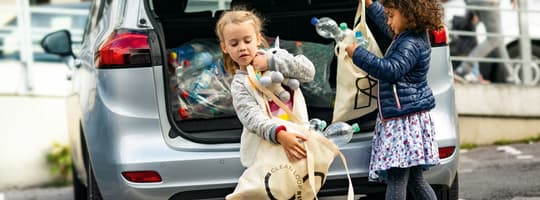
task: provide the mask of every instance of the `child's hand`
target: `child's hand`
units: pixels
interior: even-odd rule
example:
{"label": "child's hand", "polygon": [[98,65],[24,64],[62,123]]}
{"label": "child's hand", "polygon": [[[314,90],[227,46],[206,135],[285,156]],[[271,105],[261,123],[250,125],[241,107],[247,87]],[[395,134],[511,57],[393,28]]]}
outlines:
{"label": "child's hand", "polygon": [[365,4],[366,8],[370,6],[373,2],[372,0],[365,0]]}
{"label": "child's hand", "polygon": [[356,42],[346,47],[345,50],[346,51],[348,56],[349,56],[351,59],[353,55],[355,50],[358,46],[358,45]]}
{"label": "child's hand", "polygon": [[277,142],[281,144],[288,158],[291,162],[294,161],[300,160],[306,158],[307,154],[307,153],[303,146],[299,141],[305,141],[308,139],[303,135],[291,132],[284,131],[280,131],[277,135],[277,139],[276,137]]}

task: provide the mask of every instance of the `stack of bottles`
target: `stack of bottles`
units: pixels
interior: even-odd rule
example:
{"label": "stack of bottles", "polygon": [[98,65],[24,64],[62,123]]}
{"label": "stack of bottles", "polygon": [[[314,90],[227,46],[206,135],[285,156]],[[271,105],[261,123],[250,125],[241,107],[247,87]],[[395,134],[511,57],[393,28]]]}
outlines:
{"label": "stack of bottles", "polygon": [[232,106],[232,97],[230,91],[230,76],[225,72],[219,48],[217,41],[205,40],[195,40],[169,50],[169,72],[171,72],[171,84],[173,92],[171,96],[175,113],[175,119],[179,120],[203,118],[212,118],[235,115]]}
{"label": "stack of bottles", "polygon": [[367,49],[368,42],[363,35],[362,32],[355,32],[348,28],[346,23],[342,22],[339,26],[334,20],[328,17],[323,17],[319,19],[314,16],[311,20],[311,24],[315,26],[316,31],[321,37],[329,39],[334,39],[337,44],[343,43],[347,44],[351,44],[355,42],[360,46]]}

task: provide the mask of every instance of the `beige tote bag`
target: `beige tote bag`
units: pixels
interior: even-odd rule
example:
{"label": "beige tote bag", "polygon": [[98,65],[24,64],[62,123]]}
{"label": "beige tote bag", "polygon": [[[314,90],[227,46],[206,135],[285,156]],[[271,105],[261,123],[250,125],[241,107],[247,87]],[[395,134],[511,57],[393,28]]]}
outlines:
{"label": "beige tote bag", "polygon": [[277,118],[271,118],[280,124],[284,124],[289,131],[305,134],[308,140],[303,143],[307,153],[307,158],[296,162],[290,162],[287,157],[281,145],[262,140],[258,147],[255,158],[252,164],[243,172],[233,193],[226,196],[226,199],[241,200],[257,200],[270,199],[274,200],[289,199],[317,199],[316,195],[325,181],[330,166],[336,156],[339,155],[346,170],[349,183],[347,200],[353,200],[354,193],[345,158],[336,145],[319,133],[313,132],[301,125],[298,117],[271,92],[259,84],[252,67],[248,67],[248,71],[251,81],[256,88],[274,101],[291,116],[294,122],[287,121]]}
{"label": "beige tote bag", "polygon": [[[355,65],[345,51],[345,47],[349,45],[345,43],[337,43],[335,49],[335,53],[337,57],[336,94],[333,116],[333,122],[351,120],[367,114],[377,109],[377,98],[378,92],[377,87],[378,81],[374,78],[370,76],[360,68]],[[368,46],[366,49],[379,57],[383,57],[382,53],[366,23],[365,6],[364,0],[360,0],[355,18],[355,23],[356,25],[353,30],[362,32],[364,37],[368,42]],[[361,22],[357,24],[359,18]]]}

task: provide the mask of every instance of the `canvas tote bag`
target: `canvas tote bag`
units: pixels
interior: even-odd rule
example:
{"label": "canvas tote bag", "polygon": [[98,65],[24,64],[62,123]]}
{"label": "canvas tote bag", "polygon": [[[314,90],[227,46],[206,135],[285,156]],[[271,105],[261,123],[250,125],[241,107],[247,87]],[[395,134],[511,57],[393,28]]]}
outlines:
{"label": "canvas tote bag", "polygon": [[308,140],[303,143],[307,153],[307,158],[296,162],[290,162],[287,157],[281,145],[262,140],[258,146],[255,158],[252,164],[243,172],[233,193],[226,196],[226,199],[257,200],[269,199],[273,200],[304,199],[317,199],[316,195],[325,181],[329,167],[337,155],[339,155],[346,170],[349,183],[347,200],[353,200],[354,193],[345,158],[336,145],[320,134],[311,131],[300,124],[299,118],[271,92],[259,84],[252,67],[248,67],[248,71],[251,83],[260,91],[270,98],[290,115],[292,122],[273,117],[271,118],[286,126],[288,131],[305,134]]}
{"label": "canvas tote bag", "polygon": [[[336,93],[336,97],[334,103],[333,122],[351,120],[367,114],[377,109],[377,98],[378,92],[377,87],[378,81],[374,78],[370,76],[364,71],[355,65],[345,51],[345,47],[349,45],[345,43],[337,43],[335,47],[335,53],[337,57]],[[381,51],[366,23],[365,6],[365,0],[360,0],[355,18],[354,24],[357,24],[352,31],[362,31],[363,36],[368,42],[368,46],[366,49],[379,57],[383,56]],[[360,19],[360,23],[358,23],[358,19]]]}

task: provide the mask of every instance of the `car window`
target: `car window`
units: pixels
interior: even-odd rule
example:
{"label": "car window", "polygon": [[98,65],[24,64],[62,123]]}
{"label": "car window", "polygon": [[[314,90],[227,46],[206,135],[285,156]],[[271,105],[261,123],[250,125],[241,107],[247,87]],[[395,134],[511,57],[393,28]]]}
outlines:
{"label": "car window", "polygon": [[218,0],[212,1],[191,0],[187,2],[187,4],[185,10],[186,13],[195,12],[206,11],[210,10],[214,13],[219,10],[223,10],[231,8],[230,7],[231,0],[224,0],[222,5],[221,3],[221,6]]}
{"label": "car window", "polygon": [[87,36],[87,34],[91,33],[101,19],[103,15],[105,5],[110,5],[111,1],[109,0],[94,0],[90,7],[89,16],[88,22],[85,29],[83,37],[83,42]]}

